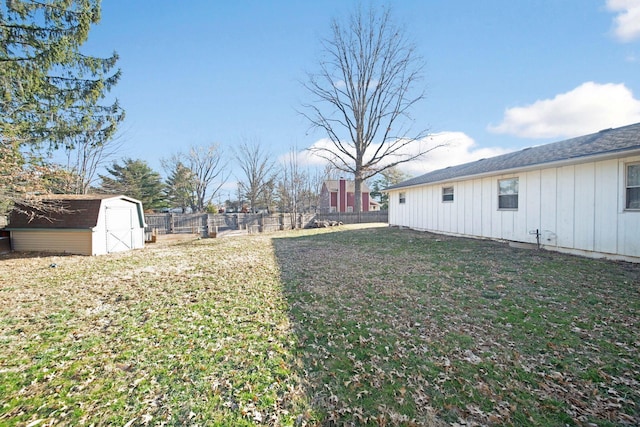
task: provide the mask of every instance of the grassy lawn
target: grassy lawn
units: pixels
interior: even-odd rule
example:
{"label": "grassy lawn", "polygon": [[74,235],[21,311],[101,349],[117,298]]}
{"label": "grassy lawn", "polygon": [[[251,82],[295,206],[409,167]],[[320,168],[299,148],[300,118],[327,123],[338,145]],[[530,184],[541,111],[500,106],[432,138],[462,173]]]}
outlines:
{"label": "grassy lawn", "polygon": [[554,253],[516,249],[494,242],[453,238],[384,227],[345,226],[334,228],[152,245],[143,250],[100,257],[18,255],[0,256],[0,425],[339,425],[432,425],[462,423],[469,425],[613,425],[640,424],[640,265],[586,259]]}

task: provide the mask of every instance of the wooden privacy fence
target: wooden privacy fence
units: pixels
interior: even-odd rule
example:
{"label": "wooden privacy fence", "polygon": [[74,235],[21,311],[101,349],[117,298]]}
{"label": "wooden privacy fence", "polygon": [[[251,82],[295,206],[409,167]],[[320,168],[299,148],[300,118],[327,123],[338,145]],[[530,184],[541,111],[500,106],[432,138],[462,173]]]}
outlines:
{"label": "wooden privacy fence", "polygon": [[387,212],[374,212],[314,214],[298,214],[294,215],[289,213],[268,215],[264,214],[183,214],[173,213],[145,214],[145,220],[147,224],[147,233],[153,231],[158,234],[196,234],[206,237],[214,237],[221,233],[236,230],[245,230],[249,233],[268,232],[297,228],[305,228],[313,226],[314,220],[331,220],[341,222],[345,224],[354,223],[387,222],[388,218]]}
{"label": "wooden privacy fence", "polygon": [[342,222],[344,224],[369,223],[375,223],[379,222],[384,223],[388,223],[388,211],[370,211],[368,212],[353,213],[355,212],[340,213],[340,212],[316,214],[316,218],[319,220],[326,220]]}

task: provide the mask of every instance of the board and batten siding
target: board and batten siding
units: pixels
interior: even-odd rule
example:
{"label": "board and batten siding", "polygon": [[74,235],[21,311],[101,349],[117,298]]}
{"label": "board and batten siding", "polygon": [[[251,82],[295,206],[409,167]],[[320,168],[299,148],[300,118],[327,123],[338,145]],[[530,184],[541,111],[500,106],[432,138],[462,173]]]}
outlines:
{"label": "board and batten siding", "polygon": [[[389,224],[438,233],[521,242],[536,244],[536,229],[541,233],[541,243],[544,248],[585,255],[637,260],[640,256],[640,211],[625,210],[625,168],[627,164],[640,161],[639,156],[629,158],[595,161],[473,178],[463,179],[391,190],[389,194]],[[518,177],[518,210],[498,209],[498,180]],[[454,187],[454,202],[442,202],[442,187]],[[404,204],[399,203],[400,192],[406,195]]]}
{"label": "board and batten siding", "polygon": [[12,249],[15,251],[29,251],[66,253],[86,255],[92,255],[92,234],[91,230],[70,230],[52,229],[48,230],[39,229],[35,230],[16,230],[12,231]]}

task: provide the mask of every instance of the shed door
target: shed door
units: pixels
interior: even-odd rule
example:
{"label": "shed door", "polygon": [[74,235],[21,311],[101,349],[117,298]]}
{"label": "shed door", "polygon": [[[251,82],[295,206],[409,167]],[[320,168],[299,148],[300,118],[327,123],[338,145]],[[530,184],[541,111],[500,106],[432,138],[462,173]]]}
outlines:
{"label": "shed door", "polygon": [[105,215],[106,223],[106,235],[107,253],[117,252],[129,250],[133,248],[133,240],[134,210],[129,208],[117,207],[106,207]]}

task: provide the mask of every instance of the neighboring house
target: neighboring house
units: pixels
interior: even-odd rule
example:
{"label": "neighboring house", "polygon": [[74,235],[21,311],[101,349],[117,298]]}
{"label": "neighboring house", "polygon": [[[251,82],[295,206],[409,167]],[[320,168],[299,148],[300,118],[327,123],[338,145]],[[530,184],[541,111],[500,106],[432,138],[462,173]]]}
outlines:
{"label": "neighboring house", "polygon": [[[337,180],[328,180],[323,183],[320,195],[320,204],[319,209],[321,213],[348,212],[353,212],[355,203],[355,185],[354,181],[350,181],[343,179]],[[380,209],[379,203],[370,197],[370,189],[363,181],[361,190],[362,192],[362,210],[366,212]]]}
{"label": "neighboring house", "polygon": [[27,206],[17,205],[10,215],[7,229],[10,233],[12,249],[16,251],[38,251],[88,255],[98,255],[135,249],[144,247],[145,236],[144,231],[145,223],[142,203],[135,199],[120,195],[53,195],[39,199],[44,203],[55,205],[56,212],[43,212]]}
{"label": "neighboring house", "polygon": [[547,249],[583,255],[640,262],[640,123],[638,123],[494,157],[431,172],[389,187],[385,190],[389,195],[389,224],[439,233],[538,244]]}

